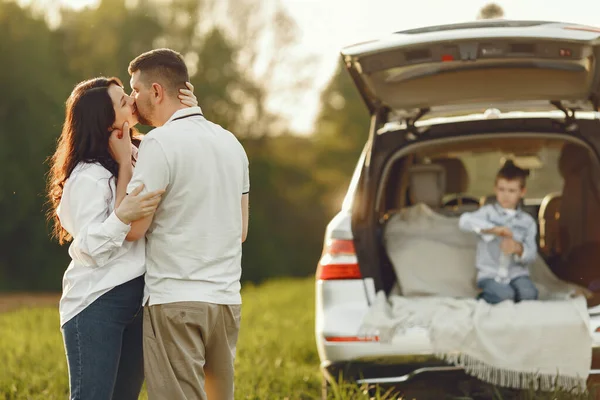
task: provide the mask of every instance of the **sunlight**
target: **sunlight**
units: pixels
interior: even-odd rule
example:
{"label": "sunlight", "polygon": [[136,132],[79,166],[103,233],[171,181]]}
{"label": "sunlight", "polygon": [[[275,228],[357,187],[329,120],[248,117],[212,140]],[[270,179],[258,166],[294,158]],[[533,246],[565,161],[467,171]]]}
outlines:
{"label": "sunlight", "polygon": [[18,0],[17,2],[22,5],[33,5],[44,8],[50,8],[64,5],[77,10],[81,9],[87,6],[95,5],[99,3],[99,0],[57,0],[59,1],[51,0]]}
{"label": "sunlight", "polygon": [[98,0],[60,0],[60,2],[75,9],[79,9],[83,8],[87,6],[94,5],[98,3]]}

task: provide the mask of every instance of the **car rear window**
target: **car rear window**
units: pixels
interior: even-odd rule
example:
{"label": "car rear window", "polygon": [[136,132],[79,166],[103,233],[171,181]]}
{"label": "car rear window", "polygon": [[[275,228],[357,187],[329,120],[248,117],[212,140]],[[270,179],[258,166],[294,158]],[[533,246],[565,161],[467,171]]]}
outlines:
{"label": "car rear window", "polygon": [[530,174],[527,180],[527,198],[541,199],[547,194],[561,191],[563,187],[563,179],[559,171],[560,148],[549,148],[545,147],[533,154],[515,155],[514,153],[494,152],[475,153],[458,155],[465,166],[469,177],[468,194],[479,197],[490,195],[493,191],[493,186],[497,172],[507,159],[512,159],[518,167],[530,170]]}

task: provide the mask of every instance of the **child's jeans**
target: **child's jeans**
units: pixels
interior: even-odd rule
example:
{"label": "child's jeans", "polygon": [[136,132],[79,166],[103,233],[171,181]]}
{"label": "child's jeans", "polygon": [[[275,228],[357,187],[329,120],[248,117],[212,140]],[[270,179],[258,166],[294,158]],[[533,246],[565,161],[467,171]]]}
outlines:
{"label": "child's jeans", "polygon": [[482,293],[478,296],[490,304],[496,304],[506,300],[510,300],[517,302],[527,300],[536,300],[538,296],[538,291],[533,283],[527,275],[513,279],[509,284],[500,283],[493,279],[484,279],[478,282],[478,287],[482,289]]}

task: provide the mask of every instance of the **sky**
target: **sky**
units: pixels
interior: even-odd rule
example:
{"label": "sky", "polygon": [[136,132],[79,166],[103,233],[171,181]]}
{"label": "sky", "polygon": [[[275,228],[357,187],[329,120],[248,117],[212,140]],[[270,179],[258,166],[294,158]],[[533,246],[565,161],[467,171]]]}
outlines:
{"label": "sky", "polygon": [[[297,51],[314,58],[314,79],[307,90],[292,100],[278,101],[274,99],[270,103],[272,109],[289,118],[291,128],[299,133],[310,133],[319,107],[319,94],[330,78],[339,60],[339,51],[344,46],[384,36],[393,32],[406,29],[441,24],[470,21],[475,19],[480,9],[491,1],[484,0],[287,0],[280,0],[297,24],[301,35]],[[600,26],[600,0],[498,0],[494,1],[503,8],[507,19],[538,20],[558,21]],[[77,8],[95,4],[98,0],[57,0],[62,3]]]}

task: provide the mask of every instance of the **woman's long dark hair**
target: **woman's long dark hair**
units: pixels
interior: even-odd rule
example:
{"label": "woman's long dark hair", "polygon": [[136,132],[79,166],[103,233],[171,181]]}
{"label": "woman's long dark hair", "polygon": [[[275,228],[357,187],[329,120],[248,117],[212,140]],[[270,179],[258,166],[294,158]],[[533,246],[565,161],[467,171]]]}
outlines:
{"label": "woman's long dark hair", "polygon": [[118,164],[111,155],[109,149],[109,137],[116,118],[112,101],[108,92],[110,85],[124,86],[118,78],[111,78],[99,77],[79,83],[74,89],[66,103],[66,117],[56,150],[50,161],[50,168],[47,187],[47,193],[50,206],[48,217],[53,223],[52,235],[62,244],[72,239],[68,232],[61,226],[56,210],[61,200],[65,183],[77,165],[81,162],[100,164],[116,178],[118,174]]}

